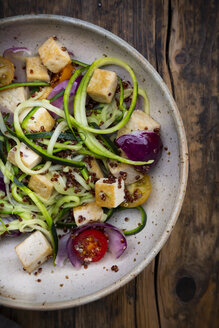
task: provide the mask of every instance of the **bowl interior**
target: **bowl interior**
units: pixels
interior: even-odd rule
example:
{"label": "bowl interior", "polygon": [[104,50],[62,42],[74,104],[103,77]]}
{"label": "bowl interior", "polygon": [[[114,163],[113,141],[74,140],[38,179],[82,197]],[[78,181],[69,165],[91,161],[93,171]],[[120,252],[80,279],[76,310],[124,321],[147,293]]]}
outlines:
{"label": "bowl interior", "polygon": [[[100,263],[90,265],[87,269],[83,268],[76,270],[67,262],[63,268],[53,267],[52,260],[43,265],[43,270],[37,277],[33,274],[29,275],[23,271],[15,253],[14,248],[25,236],[13,240],[6,238],[0,241],[1,262],[0,279],[0,302],[6,305],[24,308],[41,309],[51,309],[68,307],[92,301],[113,291],[127,282],[142,270],[153,258],[164,244],[174,225],[180,210],[185,192],[187,176],[187,148],[185,134],[180,116],[173,100],[166,86],[159,76],[147,61],[135,50],[122,40],[108,32],[93,25],[77,20],[63,17],[43,16],[16,17],[4,20],[0,23],[0,54],[7,48],[25,46],[32,50],[33,54],[37,52],[38,47],[50,36],[56,35],[68,50],[73,52],[76,59],[89,63],[104,55],[117,57],[126,61],[133,69],[138,79],[140,87],[146,90],[150,101],[151,115],[154,119],[161,123],[161,130],[163,145],[169,149],[163,151],[162,158],[157,166],[151,173],[152,192],[145,206],[148,217],[146,228],[135,236],[127,237],[128,249],[119,259],[115,259],[108,253]],[[114,216],[111,222],[122,228],[124,224],[135,227],[139,217],[137,211],[131,210]],[[130,79],[124,70],[116,69],[121,77]],[[119,267],[119,272],[112,272],[111,267],[115,264]],[[129,223],[124,221],[124,217],[130,217]]]}

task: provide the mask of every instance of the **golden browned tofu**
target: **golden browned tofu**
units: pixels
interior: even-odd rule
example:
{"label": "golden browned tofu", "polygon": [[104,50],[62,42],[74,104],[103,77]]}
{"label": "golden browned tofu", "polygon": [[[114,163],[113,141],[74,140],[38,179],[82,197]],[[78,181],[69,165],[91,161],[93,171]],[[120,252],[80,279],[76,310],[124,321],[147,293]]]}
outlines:
{"label": "golden browned tofu", "polygon": [[56,39],[55,37],[50,37],[49,39],[42,44],[38,50],[41,59],[43,63],[51,72],[56,73],[57,73],[62,70],[65,66],[71,62],[71,59],[68,53],[66,48],[61,45]]}
{"label": "golden browned tofu", "polygon": [[99,180],[98,180],[95,185],[95,194],[96,204],[99,206],[109,208],[114,208],[121,204],[124,200],[125,193],[124,190],[124,182],[121,177],[120,179],[114,178],[103,178]]}
{"label": "golden browned tofu", "polygon": [[46,199],[49,199],[51,196],[54,189],[53,185],[49,178],[48,178],[44,175],[34,175],[30,177],[30,179],[28,185],[29,188],[38,194],[42,197]]}
{"label": "golden browned tofu", "polygon": [[48,87],[44,87],[42,90],[42,92],[39,98],[38,99],[40,100],[47,99],[47,98],[51,92],[53,88],[49,86]]}
{"label": "golden browned tofu", "polygon": [[51,81],[46,67],[43,65],[39,56],[36,57],[27,57],[26,60],[26,75],[27,81],[32,81],[39,80],[47,82]]}
{"label": "golden browned tofu", "polygon": [[95,158],[91,158],[90,160],[90,158],[86,161],[87,165],[86,165],[89,172],[90,173],[95,177],[93,178],[99,179],[104,177],[99,165],[96,160]]}
{"label": "golden browned tofu", "polygon": [[45,236],[39,231],[37,231],[33,233],[27,238],[22,242],[15,247],[15,250],[20,261],[24,269],[29,273],[33,272],[36,268],[45,262],[52,253],[52,248],[49,242]]}
{"label": "golden browned tofu", "polygon": [[96,69],[94,72],[92,77],[88,85],[87,90],[88,95],[94,100],[101,103],[111,103],[113,97],[115,93],[117,85],[117,77],[116,73],[111,71],[99,69]]}
{"label": "golden browned tofu", "polygon": [[[24,127],[26,131],[31,132],[48,132],[52,130],[55,124],[55,120],[53,118],[45,108],[41,107],[32,115],[32,116],[26,123]],[[31,109],[27,109],[26,116],[28,112]],[[22,115],[22,118],[24,118],[24,115]],[[21,121],[21,116],[19,118]]]}
{"label": "golden browned tofu", "polygon": [[14,88],[6,90],[0,92],[0,101],[1,107],[10,112],[13,113],[19,104],[28,99],[28,88],[24,87],[17,87],[19,88]]}
{"label": "golden browned tofu", "polygon": [[101,221],[102,218],[104,213],[101,207],[97,206],[96,202],[95,201],[84,205],[78,206],[73,208],[73,213],[77,226],[79,226],[92,221]]}
{"label": "golden browned tofu", "polygon": [[[20,147],[20,151],[21,159],[23,163],[27,168],[31,169],[40,163],[42,159],[38,154],[33,151],[23,143],[21,143]],[[15,158],[16,148],[16,146],[9,151],[7,158],[7,160],[13,164],[13,165],[18,166]]]}
{"label": "golden browned tofu", "polygon": [[135,110],[132,114],[132,115],[129,121],[119,130],[118,129],[117,137],[124,135],[124,134],[128,134],[133,131],[142,130],[146,130],[150,131],[159,130],[161,125],[150,116],[144,112],[140,110]]}
{"label": "golden browned tofu", "polygon": [[108,163],[109,171],[110,169],[111,174],[117,178],[122,177],[126,185],[132,184],[133,183],[143,178],[144,175],[136,170],[134,166],[132,165],[127,164],[118,162],[116,161],[110,160]]}

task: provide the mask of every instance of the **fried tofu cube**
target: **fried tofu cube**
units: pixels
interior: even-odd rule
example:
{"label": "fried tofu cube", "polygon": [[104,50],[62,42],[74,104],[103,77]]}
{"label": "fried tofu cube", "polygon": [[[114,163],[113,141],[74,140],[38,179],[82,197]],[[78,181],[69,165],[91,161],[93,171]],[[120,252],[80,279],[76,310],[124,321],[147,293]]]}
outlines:
{"label": "fried tofu cube", "polygon": [[[55,120],[53,118],[45,108],[41,107],[32,115],[32,116],[26,123],[24,127],[26,131],[31,132],[48,132],[52,130],[55,124]],[[19,119],[20,120],[25,117],[30,110],[29,109],[22,114],[21,115]]]}
{"label": "fried tofu cube", "polygon": [[[31,149],[28,147],[23,143],[21,143],[20,147],[20,151],[21,159],[23,163],[27,168],[31,169],[40,163],[42,159],[40,156]],[[14,146],[9,152],[7,158],[7,160],[13,164],[13,165],[18,166],[15,158],[15,154],[17,149]]]}
{"label": "fried tofu cube", "polygon": [[106,70],[98,69],[96,69],[93,74],[87,88],[87,92],[90,97],[94,100],[101,103],[111,103],[113,97],[115,93],[117,85],[117,76],[115,72]]}
{"label": "fried tofu cube", "polygon": [[[34,100],[40,100],[47,99],[47,98],[53,89],[51,86],[47,86],[45,87],[41,87],[40,90],[35,92],[33,96],[34,98]],[[21,114],[26,111],[24,110]]]}
{"label": "fried tofu cube", "polygon": [[61,45],[54,37],[50,37],[49,39],[42,44],[38,50],[41,59],[43,63],[51,72],[56,73],[57,73],[62,70],[65,66],[71,62],[71,59],[68,53],[66,48]]}
{"label": "fried tofu cube", "polygon": [[26,100],[27,100],[28,96],[29,96],[28,89],[24,87],[17,87],[19,88],[14,88],[7,90],[1,91],[0,94],[0,102],[2,110],[3,111],[14,113],[15,110],[19,104]]}
{"label": "fried tofu cube", "polygon": [[49,178],[48,178],[44,175],[32,175],[30,178],[28,185],[29,188],[33,191],[40,195],[42,197],[46,199],[49,199],[51,196],[54,189],[53,185]]}
{"label": "fried tofu cube", "polygon": [[87,161],[87,165],[86,165],[89,172],[95,179],[99,179],[104,177],[99,165],[96,160],[95,158],[89,158]]}
{"label": "fried tofu cube", "polygon": [[27,57],[26,60],[26,75],[27,81],[32,81],[39,80],[47,82],[51,81],[46,67],[43,65],[39,56],[36,57]]}
{"label": "fried tofu cube", "polygon": [[110,160],[108,164],[109,169],[113,176],[114,176],[117,178],[122,177],[125,183],[125,185],[128,185],[133,183],[143,178],[144,175],[136,170],[134,166],[132,165],[127,164],[118,162],[116,161]]}
{"label": "fried tofu cube", "polygon": [[39,92],[40,94],[39,98],[36,98],[40,100],[47,99],[47,98],[51,92],[53,88],[50,86],[46,86],[48,87],[45,87]]}
{"label": "fried tofu cube", "polygon": [[144,130],[153,131],[160,130],[160,124],[156,121],[150,116],[144,112],[140,110],[134,110],[132,114],[130,119],[126,124],[126,125],[119,130],[117,134],[117,137],[119,137],[125,134],[128,134],[133,131],[140,130]]}
{"label": "fried tofu cube", "polygon": [[36,268],[42,264],[50,257],[52,253],[52,249],[50,244],[46,237],[39,231],[37,231],[33,233],[27,238],[22,242],[15,247],[15,250],[20,261],[24,269],[29,273],[33,272]]}
{"label": "fried tofu cube", "polygon": [[97,181],[95,185],[95,194],[96,204],[99,206],[109,208],[114,208],[121,204],[124,200],[125,195],[124,188],[124,181],[121,177],[117,178],[119,179],[110,177],[111,178],[102,178]]}
{"label": "fried tofu cube", "polygon": [[101,207],[97,206],[97,205],[95,201],[84,205],[78,206],[73,208],[73,213],[77,226],[79,226],[85,224],[89,222],[98,221],[102,221],[103,218],[105,218],[103,210]]}

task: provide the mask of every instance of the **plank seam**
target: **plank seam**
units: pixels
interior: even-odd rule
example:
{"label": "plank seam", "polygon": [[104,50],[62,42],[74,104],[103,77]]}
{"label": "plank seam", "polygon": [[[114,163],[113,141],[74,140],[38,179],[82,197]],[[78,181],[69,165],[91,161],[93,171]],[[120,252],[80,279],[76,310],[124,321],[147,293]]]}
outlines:
{"label": "plank seam", "polygon": [[158,323],[158,327],[161,328],[160,312],[159,310],[158,293],[158,273],[159,257],[159,252],[158,254],[155,258],[154,273],[154,286],[155,300],[157,311]]}
{"label": "plank seam", "polygon": [[175,100],[175,90],[174,85],[173,78],[170,66],[170,58],[169,54],[170,42],[171,36],[172,18],[172,9],[171,0],[169,0],[168,3],[168,19],[167,30],[166,47],[166,55],[165,53],[167,67],[170,78],[171,86],[172,90],[172,94]]}

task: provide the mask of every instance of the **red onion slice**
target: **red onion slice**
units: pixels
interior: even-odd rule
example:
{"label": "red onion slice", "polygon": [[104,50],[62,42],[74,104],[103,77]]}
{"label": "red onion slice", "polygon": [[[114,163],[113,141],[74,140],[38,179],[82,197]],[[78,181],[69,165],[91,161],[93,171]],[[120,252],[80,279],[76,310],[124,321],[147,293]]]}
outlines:
{"label": "red onion slice", "polygon": [[127,243],[125,238],[123,234],[118,230],[115,229],[115,226],[112,230],[112,228],[106,228],[105,230],[108,236],[109,243],[108,246],[110,251],[115,258],[119,258],[123,253],[127,247]]}
{"label": "red onion slice", "polygon": [[146,172],[151,168],[155,166],[161,157],[163,145],[160,135],[154,132],[150,131],[142,131],[138,130],[140,131],[135,131],[131,133],[120,136],[119,138],[115,140],[116,145],[123,150],[126,155],[130,160],[137,161],[145,161],[153,160],[153,163],[146,165],[136,166],[137,169]]}
{"label": "red onion slice", "polygon": [[15,70],[15,79],[14,77],[15,82],[25,82],[26,80],[26,72],[25,67],[26,65],[25,58],[31,55],[31,54],[30,50],[24,47],[17,47],[13,48],[10,48],[5,50],[2,56],[8,59],[14,64]]}
{"label": "red onion slice", "polygon": [[[75,80],[75,81],[72,86],[72,88],[70,92],[69,103],[69,108],[70,110],[73,109],[73,97],[75,94],[82,78],[82,75]],[[65,89],[69,81],[70,80],[66,80],[56,85],[58,86],[55,86],[48,96],[47,99],[51,99],[52,98],[61,91]],[[61,109],[63,109],[64,108],[63,103],[63,96],[59,98],[52,102],[50,103],[53,105]],[[71,110],[70,113],[72,112]]]}
{"label": "red onion slice", "polygon": [[82,265],[83,264],[76,255],[73,250],[72,243],[72,237],[70,236],[69,240],[68,238],[67,247],[67,251],[68,257],[72,265],[76,268],[80,268]]}
{"label": "red onion slice", "polygon": [[56,257],[55,264],[60,267],[63,267],[65,259],[66,259],[67,255],[67,243],[70,237],[70,233],[68,233],[64,235],[59,239],[58,250],[58,252]]}

